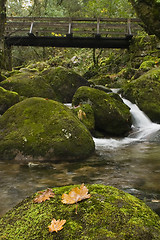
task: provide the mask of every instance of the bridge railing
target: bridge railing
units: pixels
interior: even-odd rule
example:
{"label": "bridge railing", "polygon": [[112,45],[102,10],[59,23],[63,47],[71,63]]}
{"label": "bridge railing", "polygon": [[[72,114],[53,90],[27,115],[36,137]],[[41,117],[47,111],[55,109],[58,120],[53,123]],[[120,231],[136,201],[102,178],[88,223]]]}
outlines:
{"label": "bridge railing", "polygon": [[140,21],[139,19],[133,18],[129,19],[125,18],[70,18],[45,17],[7,17],[5,28],[5,36],[23,36],[27,35],[44,36],[82,36],[91,37],[95,36],[108,37],[115,37],[127,35],[134,35],[137,31],[141,30]]}

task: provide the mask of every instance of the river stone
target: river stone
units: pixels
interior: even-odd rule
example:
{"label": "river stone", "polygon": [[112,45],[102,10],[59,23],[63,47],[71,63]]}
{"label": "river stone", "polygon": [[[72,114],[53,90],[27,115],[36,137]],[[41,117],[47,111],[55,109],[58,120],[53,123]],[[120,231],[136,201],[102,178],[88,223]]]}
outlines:
{"label": "river stone", "polygon": [[2,114],[9,108],[13,105],[19,102],[19,97],[18,93],[11,91],[9,91],[1,87],[0,88],[0,114]]}
{"label": "river stone", "polygon": [[50,84],[53,89],[56,93],[57,97],[60,102],[66,103],[70,103],[72,102],[72,98],[77,89],[81,86],[88,86],[89,84],[87,80],[86,80],[78,74],[73,71],[69,69],[69,70],[63,67],[58,67],[54,68],[51,68],[46,71],[44,71],[44,75],[43,76],[46,80],[46,82]]}
{"label": "river stone", "polygon": [[160,68],[156,68],[149,71],[141,76],[135,80],[128,83],[122,88],[122,94],[125,98],[129,99],[132,103],[136,103],[141,110],[154,122],[160,123]]}
{"label": "river stone", "polygon": [[122,136],[128,132],[130,130],[131,126],[131,117],[129,109],[117,95],[116,99],[115,94],[111,93],[112,94],[108,94],[103,91],[96,89],[84,86],[78,89],[75,94],[73,98],[72,104],[76,106],[82,103],[87,103],[91,105],[94,112],[95,120],[95,130],[97,130],[103,132],[107,135]]}
{"label": "river stone", "polygon": [[17,92],[20,96],[31,97],[40,97],[47,98],[55,100],[57,99],[54,91],[49,84],[46,83],[42,76],[39,75],[34,73],[26,72],[25,73],[21,73],[15,74],[5,80],[1,82],[0,81],[0,86],[8,90]]}
{"label": "river stone", "polygon": [[87,129],[72,112],[69,108],[58,102],[41,98],[33,97],[35,98],[29,98],[21,102],[16,104],[6,111],[0,119],[0,159],[12,159],[20,161],[45,161],[83,159],[89,156],[94,152],[94,142],[90,133]]}
{"label": "river stone", "polygon": [[[79,202],[78,205],[74,204],[67,205],[61,202],[61,197],[63,193],[69,193],[76,185],[53,188],[55,196],[49,200],[41,203],[34,203],[37,193],[25,199],[3,216],[0,220],[0,238],[14,240],[21,239],[52,240],[50,239],[61,240],[72,240],[70,239],[79,240],[108,240],[138,240],[143,239],[147,240],[160,239],[160,217],[155,213],[143,202],[131,195],[113,187],[95,184],[96,185],[86,185],[91,195],[90,198]],[[50,233],[48,226],[50,225],[53,218],[62,220],[66,220],[62,230]],[[77,215],[75,212],[77,206]]]}

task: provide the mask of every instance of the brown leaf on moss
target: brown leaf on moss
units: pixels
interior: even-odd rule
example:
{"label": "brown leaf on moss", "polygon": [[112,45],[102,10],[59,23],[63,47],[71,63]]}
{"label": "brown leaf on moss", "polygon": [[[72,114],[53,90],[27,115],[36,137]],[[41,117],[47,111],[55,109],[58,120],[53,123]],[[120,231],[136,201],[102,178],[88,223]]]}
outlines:
{"label": "brown leaf on moss", "polygon": [[49,199],[55,196],[55,194],[54,194],[52,189],[48,188],[47,190],[38,192],[39,194],[33,201],[36,203],[40,203],[46,201],[47,200],[51,200]]}
{"label": "brown leaf on moss", "polygon": [[86,119],[86,113],[80,109],[78,112],[78,118],[81,120],[83,120],[84,116]]}
{"label": "brown leaf on moss", "polygon": [[51,223],[52,224],[48,226],[49,230],[49,232],[54,232],[55,231],[56,232],[61,230],[62,228],[63,230],[63,226],[66,222],[66,220],[62,220],[58,219],[59,220],[53,219]]}
{"label": "brown leaf on moss", "polygon": [[70,194],[65,194],[65,192],[62,196],[62,202],[65,204],[73,204],[78,202],[84,199],[86,199],[90,198],[90,196],[92,195],[88,194],[88,190],[86,186],[85,187],[83,183],[80,187],[81,188],[76,187],[72,189],[69,193]]}

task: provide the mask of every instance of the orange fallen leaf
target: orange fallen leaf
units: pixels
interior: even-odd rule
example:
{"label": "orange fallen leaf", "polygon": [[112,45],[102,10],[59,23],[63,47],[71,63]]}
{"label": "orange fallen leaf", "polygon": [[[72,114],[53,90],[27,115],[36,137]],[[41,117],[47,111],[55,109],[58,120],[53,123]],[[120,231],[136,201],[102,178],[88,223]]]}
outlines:
{"label": "orange fallen leaf", "polygon": [[44,191],[40,191],[38,196],[34,199],[34,202],[39,203],[43,202],[47,200],[50,200],[51,197],[54,197],[55,194],[54,194],[52,189],[48,188],[48,189]]}
{"label": "orange fallen leaf", "polygon": [[78,114],[78,118],[81,120],[83,120],[84,116],[86,119],[86,113],[80,109],[79,108]]}
{"label": "orange fallen leaf", "polygon": [[81,188],[76,187],[72,189],[69,193],[70,194],[65,194],[65,192],[62,196],[62,203],[67,204],[73,204],[78,202],[84,199],[86,199],[90,198],[90,196],[92,195],[88,194],[88,190],[86,186],[85,187],[83,183],[80,187]]}
{"label": "orange fallen leaf", "polygon": [[55,231],[56,232],[61,230],[62,228],[63,230],[63,226],[66,222],[66,220],[62,220],[58,219],[59,220],[54,219],[51,221],[51,225],[48,226],[49,230],[49,232],[54,232]]}

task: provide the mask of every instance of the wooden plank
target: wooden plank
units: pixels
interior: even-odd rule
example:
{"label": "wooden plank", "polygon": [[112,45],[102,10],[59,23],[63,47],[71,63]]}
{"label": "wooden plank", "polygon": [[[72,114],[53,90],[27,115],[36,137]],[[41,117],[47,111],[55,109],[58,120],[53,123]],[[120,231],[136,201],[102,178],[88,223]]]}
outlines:
{"label": "wooden plank", "polygon": [[[51,22],[34,22],[35,27],[36,26],[40,25],[41,26],[64,26],[62,25],[68,26],[69,23]],[[31,26],[29,25],[33,22],[6,22],[6,26]],[[92,27],[97,26],[97,23],[74,23],[73,21],[72,26],[77,27]],[[126,24],[122,24],[116,23],[118,24],[106,23],[100,23],[98,24],[102,27],[125,27],[128,25]],[[134,26],[136,26],[135,24]]]}
{"label": "wooden plank", "polygon": [[[55,21],[53,20],[62,21],[69,21],[69,19],[73,21],[97,21],[97,18],[77,18],[73,17],[75,18],[61,17],[7,17],[7,21],[15,21],[19,20],[24,21],[43,21],[41,20],[46,21]],[[127,24],[127,18],[100,18],[99,17],[100,21],[113,22],[126,22]],[[141,20],[136,18],[130,18],[131,22],[141,22]]]}

